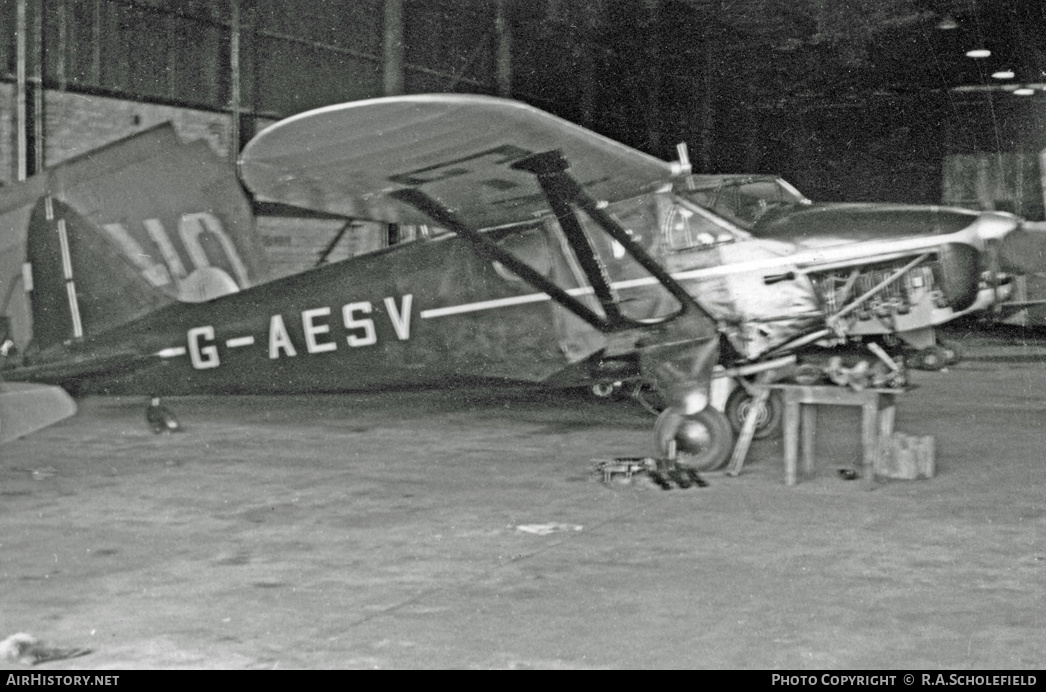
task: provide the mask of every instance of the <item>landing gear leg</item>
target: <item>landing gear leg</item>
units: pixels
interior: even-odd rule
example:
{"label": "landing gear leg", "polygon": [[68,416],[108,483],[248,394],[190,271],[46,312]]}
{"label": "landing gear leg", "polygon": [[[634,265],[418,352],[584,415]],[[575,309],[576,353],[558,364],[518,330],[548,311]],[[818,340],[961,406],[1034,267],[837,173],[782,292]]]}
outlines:
{"label": "landing gear leg", "polygon": [[642,381],[637,381],[631,388],[630,396],[645,409],[653,415],[657,416],[665,410],[665,403],[662,396],[651,386],[647,383]]}

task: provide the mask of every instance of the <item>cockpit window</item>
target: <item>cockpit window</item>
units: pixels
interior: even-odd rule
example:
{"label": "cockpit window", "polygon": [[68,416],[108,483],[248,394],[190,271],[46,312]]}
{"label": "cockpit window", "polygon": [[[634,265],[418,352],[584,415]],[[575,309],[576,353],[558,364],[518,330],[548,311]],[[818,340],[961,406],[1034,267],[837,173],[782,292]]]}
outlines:
{"label": "cockpit window", "polygon": [[784,207],[811,203],[804,196],[784,180],[772,177],[762,177],[702,176],[699,181],[696,176],[691,189],[678,190],[679,194],[705,208],[711,210],[748,231],[771,210]]}
{"label": "cockpit window", "polygon": [[670,208],[663,229],[663,236],[666,247],[671,251],[678,251],[709,248],[736,240],[737,236],[722,222],[703,210],[680,200]]}

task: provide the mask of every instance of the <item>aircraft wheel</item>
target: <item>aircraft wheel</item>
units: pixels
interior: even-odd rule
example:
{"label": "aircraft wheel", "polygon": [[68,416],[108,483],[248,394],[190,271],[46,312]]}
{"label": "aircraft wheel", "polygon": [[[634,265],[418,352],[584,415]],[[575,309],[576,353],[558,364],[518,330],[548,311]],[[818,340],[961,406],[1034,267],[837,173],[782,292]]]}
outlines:
{"label": "aircraft wheel", "polygon": [[793,377],[794,381],[798,384],[808,386],[819,384],[825,380],[825,373],[823,369],[813,364],[805,363],[798,366]]}
{"label": "aircraft wheel", "polygon": [[938,371],[947,366],[948,362],[946,351],[938,346],[932,346],[921,350],[914,354],[911,362],[911,366],[921,370],[934,371]]}
{"label": "aircraft wheel", "polygon": [[601,382],[592,385],[591,390],[594,395],[599,398],[610,398],[614,396],[618,387],[617,383]]}
{"label": "aircraft wheel", "polygon": [[[783,400],[779,391],[771,393],[758,415],[753,439],[764,439],[781,435],[783,414]],[[753,403],[753,399],[743,387],[737,387],[729,396],[725,405],[725,413],[735,434],[739,434]]]}
{"label": "aircraft wheel", "polygon": [[945,359],[945,365],[950,366],[959,362],[962,358],[962,353],[958,346],[952,342],[938,341],[937,345],[943,352]]}
{"label": "aircraft wheel", "polygon": [[692,467],[699,471],[709,471],[718,469],[725,465],[729,459],[734,446],[734,434],[726,415],[710,406],[695,414],[686,417],[670,407],[664,410],[659,416],[655,425],[655,442],[660,455],[669,456],[669,442],[675,440],[678,461]]}

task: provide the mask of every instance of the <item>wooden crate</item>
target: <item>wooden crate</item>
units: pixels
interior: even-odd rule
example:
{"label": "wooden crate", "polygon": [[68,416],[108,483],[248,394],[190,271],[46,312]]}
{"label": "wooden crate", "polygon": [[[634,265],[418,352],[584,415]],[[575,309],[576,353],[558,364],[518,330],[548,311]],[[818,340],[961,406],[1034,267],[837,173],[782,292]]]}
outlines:
{"label": "wooden crate", "polygon": [[875,467],[876,475],[885,478],[903,480],[928,479],[935,475],[935,438],[931,436],[915,436],[895,431],[891,436],[880,438]]}

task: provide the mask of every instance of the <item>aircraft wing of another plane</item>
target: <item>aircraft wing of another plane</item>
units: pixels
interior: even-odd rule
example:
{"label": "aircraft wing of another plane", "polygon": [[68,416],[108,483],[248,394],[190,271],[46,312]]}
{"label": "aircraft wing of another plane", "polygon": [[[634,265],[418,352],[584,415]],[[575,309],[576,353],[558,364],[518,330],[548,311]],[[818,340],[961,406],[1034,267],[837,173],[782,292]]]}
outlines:
{"label": "aircraft wing of another plane", "polygon": [[389,196],[396,191],[419,187],[472,228],[482,229],[522,222],[548,211],[547,203],[532,174],[510,168],[512,163],[529,155],[558,149],[570,163],[572,174],[594,200],[614,201],[652,189],[681,171],[679,164],[665,162],[524,104],[493,97],[441,94],[401,96],[335,105],[295,116],[266,128],[247,145],[240,158],[240,176],[260,201],[278,202],[351,217],[406,223],[429,223],[428,217]]}

